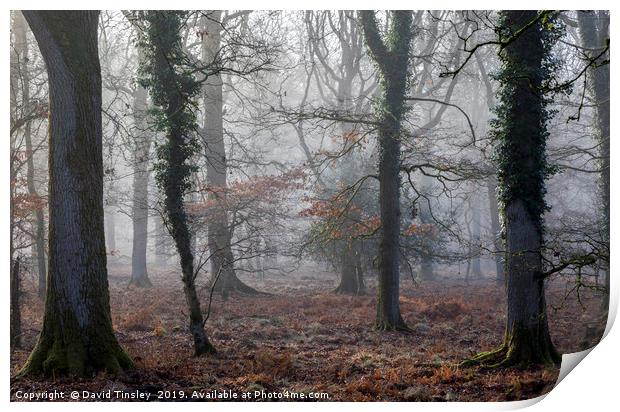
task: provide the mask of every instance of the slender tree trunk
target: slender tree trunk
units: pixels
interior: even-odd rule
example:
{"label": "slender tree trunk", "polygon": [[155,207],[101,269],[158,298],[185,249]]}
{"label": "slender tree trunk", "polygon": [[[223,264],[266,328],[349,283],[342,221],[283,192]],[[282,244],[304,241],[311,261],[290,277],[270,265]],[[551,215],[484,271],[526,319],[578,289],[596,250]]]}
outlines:
{"label": "slender tree trunk", "polygon": [[180,259],[184,292],[189,310],[189,329],[194,341],[195,356],[216,352],[205,334],[203,317],[195,283],[197,274],[194,270],[194,258],[191,247],[191,238],[185,206],[184,197],[189,186],[191,171],[186,163],[193,153],[192,135],[196,126],[194,116],[189,102],[198,88],[192,77],[178,70],[177,66],[180,59],[185,57],[181,48],[180,33],[182,22],[186,17],[185,12],[175,11],[150,11],[146,13],[148,51],[145,71],[148,72],[146,81],[152,88],[151,94],[156,105],[161,109],[167,141],[163,149],[159,150],[160,162],[157,178],[164,195],[164,212]]}
{"label": "slender tree trunk", "polygon": [[382,234],[379,249],[380,260],[379,265],[378,294],[377,325],[378,329],[399,329],[406,326],[400,314],[399,299],[399,282],[400,278],[399,269],[400,203],[400,181],[399,177],[400,151],[400,143],[398,139],[398,126],[391,121],[387,119],[379,131],[380,147],[381,152],[379,166],[380,198],[380,213],[382,225]]}
{"label": "slender tree trunk", "polygon": [[480,207],[478,196],[474,192],[471,204],[472,208],[472,237],[470,241],[472,242],[471,259],[471,272],[473,280],[482,278],[480,257],[481,253],[481,220]]}
{"label": "slender tree trunk", "polygon": [[10,276],[10,348],[12,349],[21,347],[21,336],[22,332],[21,323],[21,309],[20,307],[21,301],[20,297],[21,293],[20,270],[20,260],[19,257],[11,261]]}
{"label": "slender tree trunk", "polygon": [[116,202],[114,198],[115,194],[113,193],[114,189],[114,184],[112,183],[109,187],[110,194],[109,195],[109,202],[106,215],[105,224],[105,240],[106,238],[108,252],[112,255],[115,255],[117,251],[116,240],[116,224],[115,220],[116,210]]}
{"label": "slender tree trunk", "polygon": [[24,11],[25,16],[37,40],[48,70],[51,115],[49,121],[50,132],[49,189],[49,271],[43,327],[37,343],[19,375],[41,374],[54,375],[65,373],[89,377],[101,370],[117,373],[132,366],[132,362],[119,345],[113,332],[110,311],[105,248],[103,213],[103,178],[101,112],[101,75],[97,46],[98,11]]}
{"label": "slender tree trunk", "polygon": [[357,241],[355,244],[356,248],[355,249],[355,264],[357,279],[358,294],[362,294],[366,292],[364,277],[364,272],[362,264],[362,258],[363,250],[361,241]]}
{"label": "slender tree trunk", "polygon": [[[433,245],[431,240],[426,235],[422,242],[420,253],[420,273],[419,273],[421,280],[430,281],[435,279],[433,256]],[[432,224],[433,220],[432,218],[430,206],[427,199],[421,198],[419,204],[419,212],[420,222],[423,224]],[[430,191],[430,180],[427,176],[423,175],[421,179],[422,190],[428,194]]]}
{"label": "slender tree trunk", "polygon": [[155,251],[156,263],[161,266],[165,264],[167,259],[166,246],[166,239],[167,235],[162,217],[158,215],[155,220]]}
{"label": "slender tree trunk", "polygon": [[486,181],[491,222],[491,230],[493,238],[494,257],[496,268],[496,282],[499,284],[505,284],[504,266],[501,240],[501,230],[499,216],[499,208],[497,200],[496,176],[489,176]]}
{"label": "slender tree trunk", "polygon": [[380,150],[379,159],[379,200],[381,223],[381,238],[379,248],[379,271],[377,293],[377,306],[376,327],[381,330],[393,330],[408,329],[401,316],[399,303],[400,209],[400,142],[401,120],[405,111],[404,96],[406,89],[410,43],[412,38],[412,13],[408,11],[396,11],[391,13],[392,18],[388,35],[390,43],[386,46],[379,33],[374,11],[361,11],[362,25],[365,37],[371,56],[379,68],[381,79],[381,90],[382,94],[378,108],[378,137]]}
{"label": "slender tree trunk", "polygon": [[[132,271],[130,284],[140,287],[150,287],[152,284],[148,276],[146,257],[147,253],[148,231],[148,205],[149,155],[151,143],[151,138],[147,135],[145,118],[147,107],[147,90],[137,85],[134,95],[134,117],[136,130],[134,154],[134,170],[132,216],[133,231],[132,248]],[[140,62],[144,58],[139,58]]]}
{"label": "slender tree trunk", "polygon": [[[596,105],[596,125],[598,130],[600,145],[600,166],[601,170],[600,185],[602,237],[608,248],[610,244],[610,64],[604,64],[599,66],[594,65],[589,71],[592,79],[589,86]],[[589,58],[594,59],[602,53],[609,39],[609,26],[610,20],[608,11],[594,11],[590,12],[577,12],[583,46],[588,49]],[[609,306],[609,279],[610,275],[609,262],[607,261],[604,268],[605,278],[605,285],[607,292],[603,305],[606,311]],[[606,52],[595,61],[598,64],[609,58],[609,52]],[[610,256],[610,250],[603,252]]]}
{"label": "slender tree trunk", "polygon": [[[16,194],[16,184],[14,184],[17,176],[18,168],[16,165],[18,159],[13,154],[17,151],[15,138],[11,134],[10,143],[11,160],[10,167],[10,225],[9,229],[10,243],[10,258],[9,262],[10,268],[10,349],[19,348],[21,344],[21,323],[20,298],[19,258],[16,254],[15,245],[15,228],[17,224],[15,212]],[[18,46],[11,51],[10,58],[11,69],[10,72],[10,95],[11,117],[16,119],[20,116],[18,104],[19,91],[18,80],[19,73],[21,69],[21,57],[18,52]],[[12,24],[12,30],[15,34],[15,43],[18,43],[18,27],[20,23],[23,24],[20,13],[16,11]]]}
{"label": "slender tree trunk", "polygon": [[[228,213],[226,209],[227,167],[226,153],[223,132],[223,84],[221,75],[217,73],[209,77],[204,84],[203,88],[204,114],[204,126],[201,134],[204,141],[205,155],[207,163],[207,184],[210,190],[209,198],[217,203],[208,220],[208,243],[211,256],[211,273],[213,277],[212,281],[217,281],[216,289],[223,293],[227,293],[232,290],[244,293],[257,293],[254,289],[243,282],[237,277],[234,267],[235,261],[231,246],[231,231],[229,227]],[[217,60],[221,46],[222,14],[220,10],[207,11],[208,16],[201,17],[202,49],[202,62],[206,65],[211,65],[215,67],[219,64]]]}

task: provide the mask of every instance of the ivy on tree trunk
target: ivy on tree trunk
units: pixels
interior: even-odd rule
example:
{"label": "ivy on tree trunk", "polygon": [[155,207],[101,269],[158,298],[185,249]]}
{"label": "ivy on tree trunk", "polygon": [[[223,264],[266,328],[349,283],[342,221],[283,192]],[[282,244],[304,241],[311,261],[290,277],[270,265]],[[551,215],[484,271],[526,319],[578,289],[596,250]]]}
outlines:
{"label": "ivy on tree trunk", "polygon": [[498,349],[478,355],[465,363],[482,363],[494,366],[503,366],[558,363],[560,358],[552,343],[548,328],[542,260],[543,231],[543,214],[547,208],[545,201],[545,180],[550,173],[546,158],[546,143],[548,135],[546,125],[549,114],[546,108],[547,100],[544,91],[548,80],[553,76],[554,66],[550,58],[550,50],[555,40],[553,26],[540,19],[537,11],[502,11],[500,15],[499,36],[511,36],[520,30],[519,36],[499,52],[502,68],[498,78],[500,84],[498,104],[495,110],[496,118],[492,123],[492,134],[495,145],[494,159],[498,167],[498,198],[504,226],[507,304],[507,316],[504,341]]}
{"label": "ivy on tree trunk", "polygon": [[164,212],[181,261],[182,279],[186,301],[190,312],[189,328],[194,340],[195,354],[198,356],[216,351],[208,339],[204,329],[204,320],[195,284],[194,258],[191,245],[192,241],[184,201],[184,197],[190,186],[192,167],[187,160],[197,151],[196,132],[197,126],[192,100],[200,90],[200,85],[187,70],[187,57],[184,53],[181,42],[181,32],[186,16],[185,11],[149,11],[145,13],[146,32],[141,44],[145,54],[145,63],[141,69],[141,84],[149,90],[157,110],[153,111],[158,129],[166,133],[166,142],[157,147],[159,162],[155,165],[157,182],[164,195]]}
{"label": "ivy on tree trunk", "polygon": [[406,110],[405,97],[407,82],[410,45],[412,38],[412,11],[397,11],[391,12],[389,29],[384,41],[380,35],[374,11],[361,11],[361,20],[365,38],[370,54],[378,69],[381,81],[381,95],[376,110],[380,156],[379,157],[379,195],[381,226],[381,239],[379,249],[379,271],[377,293],[377,306],[376,327],[381,330],[405,330],[407,326],[401,316],[399,302],[399,267],[400,207],[399,203],[400,193],[400,144],[401,120]]}

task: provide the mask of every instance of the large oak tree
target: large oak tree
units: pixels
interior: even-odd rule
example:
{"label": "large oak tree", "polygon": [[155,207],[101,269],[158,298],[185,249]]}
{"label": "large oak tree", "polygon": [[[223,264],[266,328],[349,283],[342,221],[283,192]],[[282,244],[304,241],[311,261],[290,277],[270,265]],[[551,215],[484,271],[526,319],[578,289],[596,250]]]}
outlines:
{"label": "large oak tree", "polygon": [[100,370],[116,373],[131,367],[133,363],[120,346],[113,332],[110,312],[103,216],[103,165],[102,161],[101,76],[97,40],[98,11],[25,11],[24,15],[36,38],[48,71],[50,104],[49,133],[49,269],[43,327],[36,345],[20,374],[55,374],[66,373],[88,377]]}

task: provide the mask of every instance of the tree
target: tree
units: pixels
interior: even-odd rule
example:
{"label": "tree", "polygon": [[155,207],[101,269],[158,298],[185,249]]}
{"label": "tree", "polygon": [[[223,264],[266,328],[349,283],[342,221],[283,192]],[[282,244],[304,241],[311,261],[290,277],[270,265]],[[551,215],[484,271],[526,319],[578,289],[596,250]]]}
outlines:
{"label": "tree", "polygon": [[36,345],[20,373],[21,376],[35,374],[56,375],[64,373],[88,377],[101,370],[116,373],[132,367],[132,361],[119,345],[113,331],[110,312],[103,219],[103,177],[101,111],[101,74],[98,54],[97,37],[98,11],[23,11],[35,36],[47,67],[49,82],[50,105],[49,214],[49,273],[43,326]]}
{"label": "tree", "polygon": [[[14,25],[15,35],[15,45],[18,68],[21,75],[22,102],[25,106],[27,112],[31,110],[32,103],[30,100],[30,76],[28,70],[29,53],[26,32],[26,23],[21,12],[16,12]],[[34,239],[34,249],[37,261],[38,279],[38,293],[41,298],[45,298],[46,282],[45,241],[45,225],[43,212],[43,208],[38,208],[35,212],[35,224],[33,229]],[[32,138],[31,122],[27,122],[24,126],[24,139],[26,148],[27,162],[27,186],[30,196],[35,197],[39,196],[36,189]]]}
{"label": "tree", "polygon": [[[489,206],[491,225],[491,233],[493,237],[493,252],[496,269],[496,282],[499,284],[505,284],[505,280],[503,256],[501,252],[502,248],[499,209],[496,192],[497,190],[497,183],[495,173],[489,173],[486,180],[487,195]],[[475,54],[476,63],[478,67],[481,80],[485,87],[485,91],[487,106],[492,112],[495,105],[495,97],[491,80],[486,69],[482,58],[479,54]]]}
{"label": "tree", "polygon": [[[433,242],[427,237],[423,237],[422,246],[419,254],[420,256],[420,264],[419,277],[423,280],[429,281],[435,279],[433,256]],[[429,203],[426,199],[419,202],[419,212],[420,222],[423,224],[432,224],[432,220],[431,209]],[[422,175],[421,179],[422,187],[422,191],[426,192],[430,191],[430,180],[428,176]]]}
{"label": "tree", "polygon": [[[317,87],[324,102],[329,105],[341,116],[357,116],[365,107],[368,95],[372,93],[377,85],[372,74],[365,79],[362,66],[363,52],[363,39],[358,22],[354,19],[354,11],[306,11],[305,18],[308,35],[308,44],[312,61],[312,66],[308,74],[308,87],[313,74],[317,82]],[[366,292],[361,268],[362,240],[354,237],[345,238],[336,244],[339,250],[340,282],[334,292],[340,294],[362,294]],[[356,153],[353,146],[360,132],[358,127],[353,123],[341,120],[338,125],[344,143],[337,167],[340,173],[338,185],[348,186],[360,177],[355,175]],[[352,210],[347,213],[352,221],[359,220],[359,212],[352,211],[360,208],[360,197],[354,195],[349,203]],[[308,161],[312,166],[313,160],[306,146],[303,146]],[[297,129],[300,142],[304,143],[301,124]],[[337,56],[336,62],[329,58],[333,54]],[[307,97],[307,92],[301,104],[302,107]],[[335,45],[330,41],[335,36]],[[354,95],[354,86],[359,87]],[[327,26],[332,32],[326,32]],[[332,50],[336,44],[338,50]]]}
{"label": "tree", "polygon": [[144,15],[147,24],[145,37],[141,42],[145,55],[145,63],[142,69],[142,84],[149,89],[153,102],[158,109],[155,113],[157,128],[166,133],[166,143],[157,147],[159,162],[156,166],[156,178],[164,196],[164,213],[181,262],[182,278],[186,300],[190,311],[189,328],[194,340],[194,349],[197,356],[216,351],[208,339],[204,329],[204,321],[196,289],[195,282],[198,271],[194,271],[194,259],[184,197],[190,186],[191,167],[187,161],[197,150],[195,134],[197,128],[192,99],[200,91],[200,84],[184,70],[187,57],[183,51],[181,43],[181,32],[186,13],[182,11],[149,11]]}
{"label": "tree", "polygon": [[379,272],[377,294],[377,308],[376,327],[381,330],[402,330],[408,328],[400,315],[399,298],[399,278],[400,194],[400,143],[401,121],[406,109],[405,102],[410,45],[412,38],[412,13],[408,11],[395,11],[390,13],[390,27],[385,40],[381,38],[374,11],[361,11],[361,20],[365,38],[370,54],[377,66],[381,81],[381,96],[377,105],[378,138],[380,147],[379,166],[381,237],[379,249]]}
{"label": "tree", "polygon": [[[600,184],[600,192],[602,211],[601,219],[603,236],[603,241],[609,248],[610,236],[610,97],[610,65],[605,63],[609,58],[609,11],[583,12],[579,11],[577,14],[582,43],[583,47],[587,50],[587,56],[593,63],[588,70],[592,79],[589,84],[591,93],[596,109],[596,127],[598,131],[598,137],[600,144],[600,167],[601,171]],[[605,270],[605,286],[607,290],[603,305],[606,311],[609,304],[609,268],[607,263]]]}
{"label": "tree", "polygon": [[[148,287],[152,285],[148,275],[146,260],[148,233],[148,193],[149,167],[149,155],[152,139],[147,130],[146,120],[147,110],[147,90],[138,84],[133,92],[133,115],[136,128],[134,154],[134,169],[132,215],[133,219],[132,258],[132,271],[130,283],[139,287]],[[138,61],[143,62],[142,49],[138,49]]]}
{"label": "tree", "polygon": [[523,27],[528,27],[499,51],[502,68],[498,78],[500,83],[495,119],[492,123],[495,146],[495,158],[498,168],[498,198],[505,230],[507,301],[507,318],[503,344],[496,350],[478,355],[466,363],[476,362],[489,363],[497,366],[526,365],[533,363],[558,363],[560,358],[551,341],[547,320],[542,259],[543,233],[543,214],[547,208],[545,201],[545,179],[549,173],[545,151],[548,134],[546,124],[549,115],[546,106],[545,85],[552,75],[553,67],[550,61],[550,49],[554,41],[552,28],[540,19],[537,11],[505,11],[500,14],[499,36],[511,36]]}
{"label": "tree", "polygon": [[[201,47],[203,65],[212,69],[214,73],[206,78],[203,84],[204,122],[201,134],[204,144],[207,174],[206,182],[209,189],[209,199],[216,204],[220,202],[224,204],[227,191],[227,159],[224,141],[223,116],[223,85],[221,71],[217,69],[221,62],[221,30],[223,29],[222,12],[218,10],[206,12],[200,19]],[[240,292],[253,294],[258,292],[240,280],[237,276],[234,268],[235,260],[231,246],[232,231],[229,226],[228,213],[225,208],[215,206],[214,210],[221,212],[207,221],[208,241],[210,254],[212,282],[215,282],[215,288],[225,294],[232,290]]]}

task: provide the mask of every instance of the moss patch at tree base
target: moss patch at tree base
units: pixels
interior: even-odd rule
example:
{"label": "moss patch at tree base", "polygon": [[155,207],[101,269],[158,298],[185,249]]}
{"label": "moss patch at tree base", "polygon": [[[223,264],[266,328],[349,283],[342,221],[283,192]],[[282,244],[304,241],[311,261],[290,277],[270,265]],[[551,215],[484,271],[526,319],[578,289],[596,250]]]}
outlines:
{"label": "moss patch at tree base", "polygon": [[41,337],[26,363],[16,376],[18,378],[29,376],[51,376],[66,375],[82,377],[91,377],[102,371],[115,375],[134,368],[133,362],[114,338],[114,343],[106,344],[101,342],[95,347],[86,348],[85,345],[77,343],[66,345],[59,341]]}

